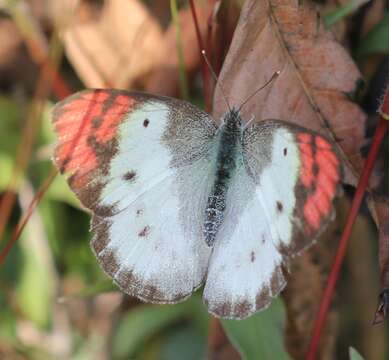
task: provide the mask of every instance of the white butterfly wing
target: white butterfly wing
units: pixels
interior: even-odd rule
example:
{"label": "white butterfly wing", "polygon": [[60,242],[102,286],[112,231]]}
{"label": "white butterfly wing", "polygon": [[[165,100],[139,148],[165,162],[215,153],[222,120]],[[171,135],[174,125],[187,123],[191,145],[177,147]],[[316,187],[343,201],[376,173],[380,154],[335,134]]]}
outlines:
{"label": "white butterfly wing", "polygon": [[210,311],[217,316],[225,318],[244,318],[265,307],[270,303],[272,297],[276,296],[286,284],[283,274],[283,264],[287,263],[289,257],[300,251],[312,242],[328,221],[333,211],[332,202],[337,190],[341,171],[339,162],[330,143],[319,135],[310,131],[278,121],[266,121],[250,126],[243,135],[241,156],[236,174],[227,193],[225,218],[216,239],[214,250],[211,256],[207,279],[204,292],[204,300]]}
{"label": "white butterfly wing", "polygon": [[177,100],[115,90],[88,90],[75,95],[56,106],[53,120],[59,140],[56,150],[55,160],[59,168],[70,175],[69,183],[84,205],[94,212],[92,228],[95,235],[92,241],[92,247],[104,271],[127,293],[148,301],[160,303],[171,303],[186,299],[204,280],[210,250],[202,239],[202,218],[198,215],[203,213],[212,181],[209,177],[215,160],[212,156],[216,127],[208,115],[187,103]]}

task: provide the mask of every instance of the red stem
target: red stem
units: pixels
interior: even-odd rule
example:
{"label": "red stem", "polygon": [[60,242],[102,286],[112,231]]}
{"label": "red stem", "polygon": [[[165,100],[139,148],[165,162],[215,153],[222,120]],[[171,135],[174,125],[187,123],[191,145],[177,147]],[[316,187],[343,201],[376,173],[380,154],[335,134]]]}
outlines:
{"label": "red stem", "polygon": [[338,279],[341,267],[346,251],[348,242],[352,229],[354,223],[358,214],[368,183],[372,171],[378,154],[379,148],[389,125],[389,121],[380,117],[372,142],[370,150],[362,171],[346,222],[338,247],[336,255],[320,305],[315,321],[314,328],[306,358],[306,360],[315,360],[321,335],[327,316],[329,308],[334,292],[335,287]]}
{"label": "red stem", "polygon": [[201,35],[197,17],[194,1],[191,0],[189,1],[190,5],[193,19],[195,27],[197,39],[199,47],[200,56],[202,60],[202,66],[201,66],[203,82],[204,89],[205,109],[209,113],[211,109],[210,82],[210,75],[209,70],[201,52],[203,50],[208,51],[204,47],[203,41]]}

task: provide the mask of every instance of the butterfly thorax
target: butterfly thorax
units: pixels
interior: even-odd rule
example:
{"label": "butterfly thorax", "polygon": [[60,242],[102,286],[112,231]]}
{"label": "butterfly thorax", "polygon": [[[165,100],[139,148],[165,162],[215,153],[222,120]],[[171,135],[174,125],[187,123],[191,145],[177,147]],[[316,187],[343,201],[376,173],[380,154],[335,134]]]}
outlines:
{"label": "butterfly thorax", "polygon": [[238,147],[240,143],[241,133],[241,118],[238,110],[233,109],[227,113],[219,130],[219,141],[217,151],[216,169],[213,186],[210,194],[208,198],[205,214],[204,230],[203,231],[206,242],[208,246],[213,247],[216,236],[224,217],[224,213],[226,205],[226,195],[230,182],[231,178],[236,167]]}

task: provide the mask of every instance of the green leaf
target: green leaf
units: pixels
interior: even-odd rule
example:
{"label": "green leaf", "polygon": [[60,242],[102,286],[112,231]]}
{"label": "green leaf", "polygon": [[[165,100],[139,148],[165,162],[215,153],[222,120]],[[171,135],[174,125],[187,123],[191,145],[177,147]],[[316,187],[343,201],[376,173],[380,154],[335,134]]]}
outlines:
{"label": "green leaf", "polygon": [[187,360],[191,360],[206,359],[206,352],[207,338],[192,326],[189,324],[179,326],[169,333],[165,342],[162,347],[160,358],[162,360],[180,360],[184,358]]}
{"label": "green leaf", "polygon": [[208,335],[209,317],[203,305],[200,292],[197,292],[188,300],[182,303],[174,305],[142,305],[128,312],[120,321],[113,336],[112,345],[112,354],[114,359],[124,359],[133,358],[135,354],[139,355],[140,350],[143,355],[145,348],[165,346],[167,343],[156,337],[163,330],[165,335],[165,329],[174,324],[178,324],[185,321],[192,330],[204,338],[204,343]]}
{"label": "green leaf", "polygon": [[389,48],[389,12],[387,11],[384,15],[382,21],[375,26],[367,35],[361,42],[359,47],[357,51],[357,56],[360,57],[368,55],[374,53],[380,53],[384,52],[384,53],[388,52]]}
{"label": "green leaf", "polygon": [[364,360],[362,356],[359,354],[357,350],[355,350],[352,346],[351,348],[350,346],[349,351],[350,360]]}
{"label": "green leaf", "polygon": [[20,136],[22,132],[21,125],[21,121],[22,113],[20,108],[15,102],[8,99],[6,97],[0,96],[0,134],[6,134],[6,136],[2,136],[2,140],[0,143],[0,152],[4,152],[11,156],[15,156],[16,149],[20,142]]}
{"label": "green leaf", "polygon": [[1,191],[8,187],[10,182],[12,170],[12,166],[13,162],[11,157],[10,156],[0,152],[0,169],[1,167],[0,176],[0,191]]}
{"label": "green leaf", "polygon": [[164,328],[182,318],[187,309],[186,303],[174,305],[173,306],[161,305],[145,305],[139,306],[133,310],[129,311],[120,321],[113,337],[112,346],[112,354],[114,359],[126,359],[131,358],[138,349],[148,340],[154,335]]}
{"label": "green leaf", "polygon": [[369,1],[370,0],[349,0],[347,3],[334,10],[327,13],[326,13],[324,17],[324,21],[327,27],[331,27],[333,25],[337,22],[343,19],[343,18],[357,10],[360,7]]}
{"label": "green leaf", "polygon": [[41,115],[41,121],[40,142],[43,144],[50,144],[55,142],[56,141],[56,137],[55,133],[54,128],[51,122],[51,112],[53,107],[52,103],[47,101],[44,106],[43,111]]}
{"label": "green leaf", "polygon": [[291,358],[286,351],[283,344],[283,327],[285,315],[285,311],[281,300],[277,299],[271,305],[268,309],[260,312],[244,320],[222,320],[221,323],[227,335],[231,342],[241,355],[243,359],[250,360],[260,360],[275,359],[279,360]]}

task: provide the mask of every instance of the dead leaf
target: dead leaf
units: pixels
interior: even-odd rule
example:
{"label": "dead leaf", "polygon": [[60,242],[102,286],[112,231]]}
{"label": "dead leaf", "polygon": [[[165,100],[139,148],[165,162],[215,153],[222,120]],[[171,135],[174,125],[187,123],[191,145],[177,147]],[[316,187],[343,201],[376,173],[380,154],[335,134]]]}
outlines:
{"label": "dead leaf", "polygon": [[[169,96],[177,96],[179,92],[178,89],[179,67],[179,60],[176,47],[176,28],[172,23],[164,34],[163,42],[165,46],[161,55],[161,62],[155,68],[147,83],[146,88],[148,92]],[[202,59],[200,53],[196,36],[195,29],[191,12],[189,8],[184,8],[179,11],[179,21],[181,25],[181,40],[183,48],[183,54],[186,73],[190,76],[194,75],[200,67]],[[210,2],[196,4],[196,11],[201,34],[204,40],[207,27],[207,20],[212,8],[212,1]]]}
{"label": "dead leaf", "polygon": [[[103,6],[98,8],[89,4],[79,7],[67,23],[63,31],[63,37],[67,56],[77,72],[87,87],[104,87],[129,88],[136,80],[144,77],[161,60],[161,56],[164,52],[164,46],[162,30],[156,20],[149,13],[143,4],[136,0],[109,0],[104,2]],[[66,0],[57,11],[64,12],[70,7]]]}
{"label": "dead leaf", "polygon": [[364,144],[364,133],[365,115],[357,105],[350,100],[361,81],[361,75],[346,50],[334,40],[334,36],[324,26],[318,14],[310,3],[298,1],[272,0],[248,0],[245,4],[227,56],[219,78],[221,86],[217,87],[214,99],[214,115],[217,120],[227,111],[221,92],[222,87],[231,105],[239,105],[258,88],[269,80],[276,71],[282,71],[277,79],[256,95],[242,110],[243,116],[248,120],[253,113],[258,121],[271,118],[285,120],[316,130],[335,140],[345,165],[345,182],[355,186],[362,162],[359,149]]}

